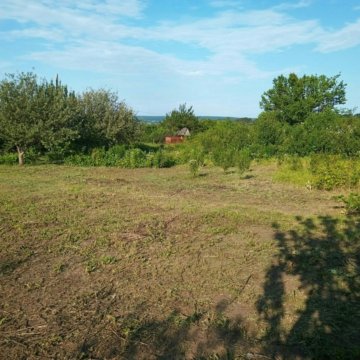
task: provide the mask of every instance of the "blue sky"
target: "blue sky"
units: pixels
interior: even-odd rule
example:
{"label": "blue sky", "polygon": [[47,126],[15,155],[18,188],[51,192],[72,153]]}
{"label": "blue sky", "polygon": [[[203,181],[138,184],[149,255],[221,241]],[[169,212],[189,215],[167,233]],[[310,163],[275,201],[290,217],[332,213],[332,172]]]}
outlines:
{"label": "blue sky", "polygon": [[163,115],[184,102],[193,106],[197,115],[256,116],[260,113],[259,103],[261,94],[272,86],[272,81],[277,75],[293,72],[300,74],[323,74],[331,76],[341,73],[341,79],[348,84],[346,109],[360,106],[360,0],[297,0],[291,1],[239,0],[1,0],[0,13],[0,77],[7,73],[32,71],[49,80],[59,74],[61,80],[74,90],[79,92],[89,88],[106,88],[115,91],[140,115]]}

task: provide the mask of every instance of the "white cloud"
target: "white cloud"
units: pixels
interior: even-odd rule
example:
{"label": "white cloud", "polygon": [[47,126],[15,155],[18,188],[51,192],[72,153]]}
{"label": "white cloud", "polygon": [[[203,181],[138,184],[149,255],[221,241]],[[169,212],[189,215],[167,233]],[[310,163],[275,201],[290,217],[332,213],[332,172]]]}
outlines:
{"label": "white cloud", "polygon": [[[272,77],[274,73],[284,69],[269,72],[259,68],[255,61],[250,60],[250,56],[281,51],[298,45],[313,44],[319,52],[328,52],[353,46],[360,44],[360,21],[348,25],[336,32],[330,33],[324,30],[316,20],[297,20],[286,13],[287,9],[309,6],[311,1],[302,0],[292,4],[286,3],[265,10],[241,10],[234,8],[230,11],[220,11],[211,17],[190,21],[158,23],[144,28],[138,18],[145,15],[145,2],[140,0],[117,1],[113,0],[85,0],[78,2],[67,0],[59,2],[52,0],[2,0],[0,11],[0,19],[11,19],[22,23],[22,29],[5,33],[10,39],[23,38],[40,38],[48,45],[43,51],[32,51],[25,56],[30,59],[64,68],[77,69],[87,69],[102,72],[129,74],[136,73],[143,74],[150,72],[161,74],[166,73],[181,77],[191,77],[222,76],[235,79]],[[179,43],[206,50],[206,54],[198,60],[183,60],[175,52],[166,55],[159,46],[155,52],[151,46],[152,41]],[[243,1],[227,0],[212,0],[211,5],[218,8],[240,6]],[[128,25],[122,21],[124,16],[133,18],[136,25]],[[131,45],[134,40],[140,45]],[[5,38],[3,32],[0,37]]]}
{"label": "white cloud", "polygon": [[317,49],[318,51],[326,53],[336,51],[343,50],[349,48],[354,47],[360,44],[360,18],[356,22],[348,24],[343,28],[337,31],[329,33],[324,34],[320,39]]}
{"label": "white cloud", "polygon": [[312,0],[300,0],[300,1],[293,3],[282,3],[278,5],[273,7],[273,9],[280,10],[286,10],[303,8],[308,7],[312,4]]}
{"label": "white cloud", "polygon": [[210,5],[215,8],[233,7],[241,7],[243,2],[238,0],[214,0],[210,2]]}

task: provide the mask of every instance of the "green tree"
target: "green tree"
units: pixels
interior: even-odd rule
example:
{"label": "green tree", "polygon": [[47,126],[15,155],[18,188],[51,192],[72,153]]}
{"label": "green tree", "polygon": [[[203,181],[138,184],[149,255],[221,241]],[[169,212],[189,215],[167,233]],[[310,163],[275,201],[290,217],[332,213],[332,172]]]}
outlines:
{"label": "green tree", "polygon": [[299,78],[296,74],[292,73],[287,77],[281,75],[273,80],[273,87],[263,94],[259,106],[267,112],[271,111],[275,113],[278,120],[289,123],[291,125],[304,122],[307,117],[312,113],[317,112],[321,112],[328,109],[333,110],[337,104],[344,104],[346,100],[345,93],[346,84],[342,81],[339,81],[340,74],[332,77],[327,77],[324,75],[305,75]]}
{"label": "green tree", "polygon": [[57,76],[55,83],[43,81],[38,87],[38,94],[37,109],[38,115],[42,120],[40,142],[42,147],[50,157],[62,158],[68,151],[71,147],[75,139],[79,138],[79,133],[77,127],[78,123],[81,118],[81,114],[78,105],[78,100],[74,92],[69,92],[66,85],[62,85]]}
{"label": "green tree", "polygon": [[23,166],[26,151],[32,146],[46,149],[55,148],[63,148],[77,136],[76,130],[71,129],[70,121],[72,117],[69,112],[68,102],[69,96],[66,86],[62,86],[57,80],[56,84],[46,82],[45,80],[39,81],[34,73],[20,73],[18,74],[9,74],[0,83],[0,136],[3,140],[9,149],[16,148],[18,154],[19,164]]}
{"label": "green tree", "polygon": [[135,115],[134,111],[123,101],[119,101],[117,94],[108,90],[101,89],[99,90],[89,90],[83,93],[79,98],[79,105],[81,109],[82,116],[82,120],[79,126],[80,138],[78,142],[82,147],[93,148],[99,146],[111,147],[117,144],[128,144],[135,140],[140,128],[140,124]]}
{"label": "green tree", "polygon": [[198,139],[205,152],[211,154],[211,157],[215,165],[222,167],[225,171],[229,168],[235,166],[238,152],[242,149],[250,145],[251,141],[251,136],[250,125],[241,122],[227,121],[218,121],[215,126],[198,135]]}
{"label": "green tree", "polygon": [[187,108],[186,103],[179,105],[178,109],[171,110],[171,113],[166,114],[166,116],[162,123],[162,125],[170,135],[181,129],[185,127],[188,128],[191,133],[199,130],[201,126],[199,121],[194,112],[192,106],[188,107]]}

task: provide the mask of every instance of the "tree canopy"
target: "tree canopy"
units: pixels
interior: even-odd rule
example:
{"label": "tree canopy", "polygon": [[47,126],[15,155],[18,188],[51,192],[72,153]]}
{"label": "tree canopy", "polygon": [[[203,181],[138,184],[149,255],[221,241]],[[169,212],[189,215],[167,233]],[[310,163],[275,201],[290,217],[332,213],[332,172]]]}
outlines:
{"label": "tree canopy", "polygon": [[8,74],[0,83],[0,145],[9,149],[17,148],[19,164],[23,164],[26,151],[31,147],[41,152],[45,151],[49,156],[62,157],[68,150],[77,149],[88,150],[96,146],[109,147],[119,144],[126,144],[134,140],[139,128],[139,124],[133,110],[122,101],[118,101],[118,95],[108,90],[90,90],[78,95],[68,91],[67,86],[63,85],[57,77],[55,82],[38,79],[36,75],[32,73]]}
{"label": "tree canopy", "polygon": [[184,127],[188,128],[192,132],[196,132],[200,127],[200,123],[194,112],[192,106],[188,107],[187,108],[186,103],[179,105],[178,109],[171,110],[171,113],[166,114],[166,116],[162,124],[163,126],[169,134],[172,134]]}
{"label": "tree canopy", "polygon": [[345,93],[346,84],[342,81],[339,81],[340,74],[330,77],[323,75],[305,75],[299,78],[296,74],[292,73],[288,77],[281,75],[273,80],[273,87],[264,93],[261,98],[260,107],[267,112],[274,112],[278,120],[291,124],[302,123],[311,113],[334,109],[336,105],[344,104],[346,100]]}
{"label": "tree canopy", "polygon": [[17,74],[9,74],[4,80],[0,82],[0,127],[1,137],[5,143],[9,148],[16,147],[19,158],[19,163],[23,164],[26,150],[31,146],[39,148],[43,148],[49,151],[57,149],[63,151],[69,143],[77,136],[77,132],[71,128],[71,122],[76,104],[75,95],[68,92],[67,87],[61,84],[57,78],[56,84],[44,80],[39,81],[34,73],[21,73]]}

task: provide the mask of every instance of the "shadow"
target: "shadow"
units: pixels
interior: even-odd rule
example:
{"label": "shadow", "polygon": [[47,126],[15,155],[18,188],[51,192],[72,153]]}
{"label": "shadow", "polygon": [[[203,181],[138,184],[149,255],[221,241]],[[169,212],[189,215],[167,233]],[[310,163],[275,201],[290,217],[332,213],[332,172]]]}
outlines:
{"label": "shadow", "polygon": [[[360,225],[359,218],[349,217],[343,221],[327,216],[314,219],[297,217],[298,225],[296,229],[286,232],[281,231],[278,224],[273,224],[278,252],[267,272],[262,295],[257,302],[257,310],[267,326],[267,330],[262,339],[264,343],[264,350],[270,351],[273,358],[281,359],[294,358],[329,359],[360,359]],[[291,289],[291,280],[298,285]]]}
{"label": "shadow", "polygon": [[125,317],[114,319],[110,326],[93,336],[89,335],[72,355],[75,359],[92,358],[141,359],[208,359],[231,360],[236,358],[235,351],[240,346],[245,349],[246,337],[246,332],[241,323],[241,319],[228,318],[224,313],[229,305],[226,301],[217,304],[213,310],[205,312],[195,311],[191,314],[187,315],[175,310],[163,320],[146,320],[141,318],[147,309],[138,309]]}
{"label": "shadow", "polygon": [[241,177],[241,179],[246,180],[251,179],[256,177],[253,175],[248,174],[246,175]]}

